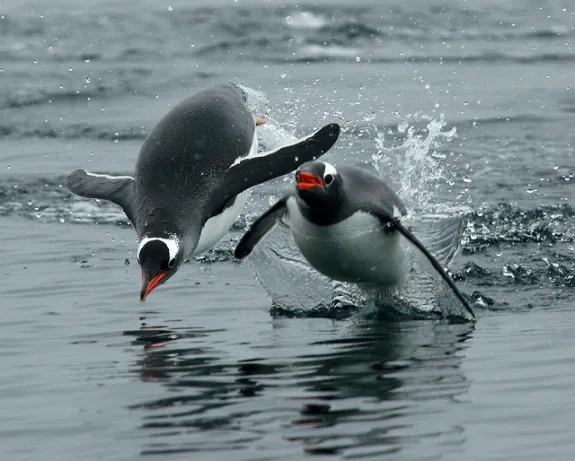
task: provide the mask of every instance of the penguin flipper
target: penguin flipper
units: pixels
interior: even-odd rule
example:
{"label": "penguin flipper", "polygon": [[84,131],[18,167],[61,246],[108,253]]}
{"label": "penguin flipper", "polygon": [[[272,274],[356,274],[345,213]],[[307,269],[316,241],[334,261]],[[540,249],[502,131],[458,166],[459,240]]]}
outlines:
{"label": "penguin flipper", "polygon": [[226,173],[219,188],[214,195],[213,209],[219,209],[227,200],[252,187],[296,170],[301,164],[318,158],[324,154],[335,144],[340,132],[340,126],[334,123],[325,126],[311,135],[290,144],[254,157],[246,158],[233,165]]}
{"label": "penguin flipper", "polygon": [[88,198],[92,198],[106,200],[113,202],[122,207],[127,216],[134,226],[133,198],[134,178],[129,176],[113,176],[109,175],[92,173],[80,169],[72,172],[67,179],[67,186],[70,191],[77,195]]}
{"label": "penguin flipper", "polygon": [[286,203],[289,196],[286,196],[278,201],[253,223],[241,239],[234,252],[234,256],[238,259],[242,259],[249,255],[262,238],[269,232],[270,232],[280,219],[284,216],[287,211]]}
{"label": "penguin flipper", "polygon": [[376,216],[381,222],[394,228],[398,231],[420,251],[447,284],[473,319],[475,317],[474,313],[469,304],[463,295],[438,261],[425,247],[413,233],[400,223],[398,219],[388,214],[386,211],[379,207],[370,206],[369,209],[363,210]]}

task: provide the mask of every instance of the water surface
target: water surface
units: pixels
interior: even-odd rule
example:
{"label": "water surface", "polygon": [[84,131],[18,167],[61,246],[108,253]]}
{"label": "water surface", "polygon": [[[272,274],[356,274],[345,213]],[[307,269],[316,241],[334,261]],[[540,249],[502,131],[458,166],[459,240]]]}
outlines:
{"label": "water surface", "polygon": [[[207,2],[136,3],[4,2],[0,7],[0,226],[2,239],[0,366],[0,453],[8,460],[94,460],[173,459],[294,460],[323,455],[328,459],[451,460],[569,460],[574,449],[573,303],[575,266],[573,187],[575,169],[574,12],[568,0],[459,3],[454,1],[407,5],[396,1],[348,3],[321,0],[304,5],[222,0]],[[451,268],[458,285],[474,302],[476,324],[342,320],[275,310],[249,265],[235,263],[230,252],[248,222],[288,185],[281,180],[257,188],[230,235],[200,261],[192,261],[141,305],[134,235],[117,206],[73,197],[63,186],[66,174],[79,167],[110,172],[130,173],[145,135],[167,110],[189,94],[220,81],[236,81],[265,92],[269,99],[269,115],[285,130],[298,136],[334,120],[345,128],[337,147],[325,157],[334,163],[372,161],[415,211],[461,213],[468,219],[462,249]]]}

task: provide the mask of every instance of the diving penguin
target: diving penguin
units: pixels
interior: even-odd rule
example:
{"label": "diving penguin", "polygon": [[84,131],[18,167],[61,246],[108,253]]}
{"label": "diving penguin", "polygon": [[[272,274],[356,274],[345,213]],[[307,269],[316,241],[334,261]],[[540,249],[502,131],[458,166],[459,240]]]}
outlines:
{"label": "diving penguin", "polygon": [[357,283],[367,287],[384,288],[400,286],[407,278],[410,268],[401,239],[406,239],[419,250],[443,279],[473,317],[473,313],[467,301],[438,261],[408,229],[400,222],[400,218],[407,215],[406,207],[393,190],[377,176],[360,167],[342,166],[337,169],[331,164],[321,161],[310,161],[300,166],[296,173],[296,190],[278,201],[256,220],[240,241],[235,250],[236,258],[241,259],[250,254],[255,246],[285,214],[289,215],[289,225],[296,244],[302,254],[317,271],[337,281]]}
{"label": "diving penguin", "polygon": [[146,139],[139,153],[134,176],[113,176],[77,170],[69,175],[67,185],[72,192],[84,197],[108,200],[121,206],[138,234],[137,258],[142,270],[142,284],[140,300],[144,301],[153,289],[173,276],[186,259],[206,251],[219,241],[238,217],[251,187],[291,172],[303,163],[318,158],[331,148],[339,136],[340,128],[338,124],[331,124],[302,139],[269,152],[258,154],[256,126],[264,122],[251,113],[247,106],[247,94],[236,84],[218,84],[193,95],[176,106],[161,119]]}

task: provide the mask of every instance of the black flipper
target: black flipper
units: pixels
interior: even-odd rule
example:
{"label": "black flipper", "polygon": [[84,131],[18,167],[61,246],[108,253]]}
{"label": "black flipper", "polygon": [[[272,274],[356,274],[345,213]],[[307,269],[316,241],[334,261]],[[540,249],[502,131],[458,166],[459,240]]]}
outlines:
{"label": "black flipper", "polygon": [[135,226],[133,208],[133,197],[134,179],[129,176],[114,176],[92,173],[79,169],[71,173],[67,179],[67,186],[70,191],[77,195],[89,198],[93,198],[111,201],[122,207],[130,221]]}
{"label": "black flipper", "polygon": [[286,204],[287,200],[290,196],[288,195],[279,200],[252,224],[241,239],[236,248],[234,254],[237,259],[242,259],[249,255],[258,243],[277,223],[284,215],[287,211]]}
{"label": "black flipper", "polygon": [[322,128],[313,134],[294,143],[254,157],[243,159],[228,170],[219,188],[213,195],[212,209],[220,209],[227,200],[252,187],[270,180],[290,173],[298,168],[301,164],[318,158],[324,154],[335,144],[340,132],[340,126],[336,124],[330,124]]}
{"label": "black flipper", "polygon": [[399,220],[391,216],[382,209],[378,207],[377,208],[369,207],[369,210],[364,210],[367,212],[376,215],[381,222],[388,225],[390,224],[400,232],[408,240],[420,250],[420,251],[444,280],[456,296],[473,318],[475,318],[474,313],[469,304],[463,295],[438,261],[408,229],[399,222]]}

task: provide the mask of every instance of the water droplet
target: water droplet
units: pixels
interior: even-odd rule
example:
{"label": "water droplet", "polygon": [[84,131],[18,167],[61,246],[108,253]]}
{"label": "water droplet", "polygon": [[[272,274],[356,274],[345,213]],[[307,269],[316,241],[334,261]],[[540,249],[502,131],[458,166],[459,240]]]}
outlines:
{"label": "water droplet", "polygon": [[361,57],[360,56],[356,56],[356,62],[360,62],[361,61]]}
{"label": "water droplet", "polygon": [[59,220],[62,224],[63,223],[65,222],[65,219],[62,217],[60,217]]}
{"label": "water droplet", "polygon": [[560,169],[559,168],[559,165],[554,165],[553,169],[556,170]]}
{"label": "water droplet", "polygon": [[2,68],[0,68],[0,72],[3,72],[5,70]]}
{"label": "water droplet", "polygon": [[73,70],[72,66],[71,68],[70,66],[68,69],[69,72],[72,72]]}
{"label": "water droplet", "polygon": [[172,11],[173,9],[173,7],[172,6],[168,6],[168,11]]}
{"label": "water droplet", "polygon": [[90,83],[91,82],[91,78],[90,77],[86,77],[86,83]]}
{"label": "water droplet", "polygon": [[469,104],[468,101],[464,101],[464,106],[467,106]]}
{"label": "water droplet", "polygon": [[39,63],[38,62],[37,59],[34,59],[33,62],[35,64]]}
{"label": "water droplet", "polygon": [[293,18],[291,16],[287,16],[286,19],[285,18],[287,24],[292,24],[293,22]]}
{"label": "water droplet", "polygon": [[530,187],[532,186],[527,186],[529,187],[526,190],[526,191],[528,194],[532,194],[538,191],[537,189]]}
{"label": "water droplet", "polygon": [[93,252],[92,251],[91,256],[95,257],[97,255],[95,254],[97,253]]}
{"label": "water droplet", "polygon": [[430,85],[428,84],[426,84],[425,87],[426,90],[429,90],[430,89]]}
{"label": "water droplet", "polygon": [[128,258],[126,258],[124,262],[124,266],[125,264],[126,266],[130,265],[130,262]]}
{"label": "water droplet", "polygon": [[11,166],[9,165],[7,165],[7,169],[10,170]]}
{"label": "water droplet", "polygon": [[33,202],[30,200],[29,199],[27,203],[30,207],[31,206]]}
{"label": "water droplet", "polygon": [[60,85],[59,89],[60,87],[60,90],[63,90],[64,86],[62,85]]}
{"label": "water droplet", "polygon": [[159,94],[156,94],[155,97],[157,99],[159,99],[160,95],[159,97]]}
{"label": "water droplet", "polygon": [[42,214],[41,213],[36,213],[35,215],[37,219],[38,217],[38,219],[42,217]]}
{"label": "water droplet", "polygon": [[469,177],[465,176],[463,178],[463,182],[467,183],[471,183],[472,181]]}

